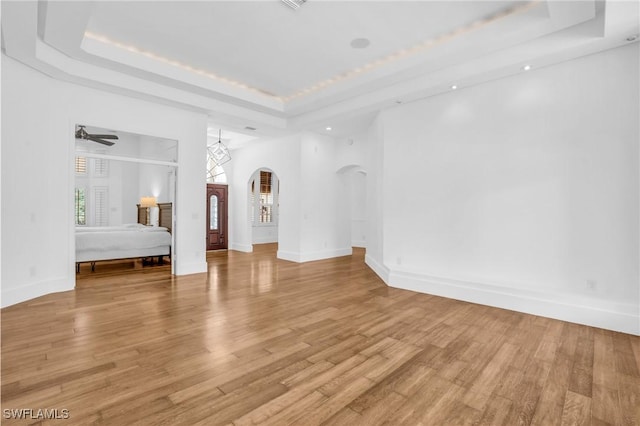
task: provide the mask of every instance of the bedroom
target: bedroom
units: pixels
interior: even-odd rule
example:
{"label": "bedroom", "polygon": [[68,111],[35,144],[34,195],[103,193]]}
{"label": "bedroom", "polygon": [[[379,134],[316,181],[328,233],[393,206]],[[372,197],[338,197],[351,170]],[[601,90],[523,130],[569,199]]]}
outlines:
{"label": "bedroom", "polygon": [[[119,260],[120,266],[139,267],[143,264],[170,262],[171,253],[173,221],[172,207],[174,202],[177,159],[177,141],[139,135],[83,125],[76,130],[75,157],[74,213],[76,228],[76,268],[79,273],[84,270],[81,265],[90,266],[91,271],[95,270],[96,261]],[[152,230],[167,231],[160,234],[149,234]],[[103,234],[107,231],[116,231],[120,234]],[[138,224],[152,226],[146,228],[134,226]]]}

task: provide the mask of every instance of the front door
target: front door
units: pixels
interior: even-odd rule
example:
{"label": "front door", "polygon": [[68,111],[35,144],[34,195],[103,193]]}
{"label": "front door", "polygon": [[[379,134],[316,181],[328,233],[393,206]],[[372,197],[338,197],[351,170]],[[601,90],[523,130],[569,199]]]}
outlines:
{"label": "front door", "polygon": [[207,240],[207,250],[227,249],[227,186],[218,184],[207,184],[207,232],[206,236]]}

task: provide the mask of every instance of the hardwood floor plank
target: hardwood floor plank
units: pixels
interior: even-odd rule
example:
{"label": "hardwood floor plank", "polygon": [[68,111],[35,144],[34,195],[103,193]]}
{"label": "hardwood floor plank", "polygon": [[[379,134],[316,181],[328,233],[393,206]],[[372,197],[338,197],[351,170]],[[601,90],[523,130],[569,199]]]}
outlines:
{"label": "hardwood floor plank", "polygon": [[594,384],[593,389],[592,401],[591,405],[592,409],[592,417],[602,422],[605,422],[612,425],[623,425],[621,414],[622,410],[620,409],[618,391],[617,389],[610,389],[605,386],[597,384]]}
{"label": "hardwood floor plank", "polygon": [[485,408],[482,412],[482,416],[477,424],[479,425],[508,425],[507,420],[509,413],[510,413],[513,402],[505,398],[497,396],[488,397]]}
{"label": "hardwood floor plank", "polygon": [[[391,414],[395,412],[402,404],[406,403],[407,398],[395,392],[389,392],[375,404],[371,405],[362,411],[358,417],[354,416],[351,416],[351,421],[355,421],[357,424],[366,425],[377,425],[382,424],[387,421]],[[355,409],[353,412],[356,413]]]}
{"label": "hardwood floor plank", "polygon": [[310,407],[308,412],[302,414],[293,421],[298,424],[318,425],[324,422],[333,416],[348,404],[360,394],[365,392],[376,384],[372,381],[364,377],[358,377],[347,386],[343,387],[340,391],[332,395],[326,400],[320,403]]}
{"label": "hardwood floor plank", "polygon": [[347,407],[348,408],[344,408],[337,413],[321,424],[324,426],[331,426],[354,425],[358,425],[363,424],[362,416],[354,411]]}
{"label": "hardwood floor plank", "polygon": [[253,424],[265,422],[268,419],[286,408],[295,404],[313,392],[320,394],[324,397],[325,395],[314,390],[356,367],[369,359],[369,358],[361,354],[357,354],[332,368],[317,375],[310,380],[303,382],[292,388],[287,392],[279,397],[271,400],[259,407],[234,420],[234,424]]}
{"label": "hardwood floor plank", "polygon": [[[212,388],[216,388],[219,386],[243,376],[247,368],[243,365],[192,386],[180,390],[169,395],[169,397],[173,403],[178,404],[189,399],[196,397],[200,394]],[[252,363],[251,366],[255,369],[268,365],[290,353],[294,353],[305,349],[309,347],[306,343],[301,343],[296,344],[290,348],[289,352],[267,355]]]}
{"label": "hardwood floor plank", "polygon": [[[273,415],[264,418],[259,424],[267,426],[290,425],[298,424],[298,419],[311,410],[327,401],[328,397],[318,392],[313,391],[294,403],[288,405]],[[247,422],[248,420],[245,416],[233,422],[234,426],[250,425],[257,424],[252,422]]]}
{"label": "hardwood floor plank", "polygon": [[506,373],[505,366],[509,364],[513,356],[514,356],[518,348],[506,342],[498,351],[483,370],[479,377],[474,382],[470,390],[479,394],[490,395]]}
{"label": "hardwood floor plank", "polygon": [[292,388],[334,367],[336,364],[323,360],[311,365],[303,370],[286,378],[280,382],[285,385],[289,388]]}
{"label": "hardwood floor plank", "polygon": [[620,406],[620,414],[624,425],[636,425],[640,424],[640,382],[636,377],[618,374],[618,395]]}
{"label": "hardwood floor plank", "polygon": [[[300,264],[276,259],[277,245],[256,246],[253,253],[229,252],[208,254],[208,273],[173,277],[167,267],[136,267],[132,262],[112,263],[95,273],[82,267],[74,291],[53,294],[2,309],[1,338],[1,399],[3,410],[25,407],[68,409],[72,419],[64,424],[139,425],[351,424],[356,425],[554,425],[559,424],[640,425],[640,337],[388,287],[364,264],[364,250],[354,249],[354,255]],[[3,424],[26,424],[23,420],[3,419]],[[58,424],[33,420],[30,424]]]}
{"label": "hardwood floor plank", "polygon": [[594,335],[594,351],[593,374],[593,383],[611,389],[616,389],[616,376],[610,372],[615,371],[615,359],[613,342],[610,334],[605,332],[604,330],[598,330]]}
{"label": "hardwood floor plank", "polygon": [[444,414],[444,422],[448,424],[462,426],[472,426],[478,425],[482,415],[481,411],[474,409],[459,401],[456,401],[451,407],[448,413]]}
{"label": "hardwood floor plank", "polygon": [[591,410],[591,399],[585,396],[571,391],[567,391],[562,417],[561,425],[585,425],[590,424]]}

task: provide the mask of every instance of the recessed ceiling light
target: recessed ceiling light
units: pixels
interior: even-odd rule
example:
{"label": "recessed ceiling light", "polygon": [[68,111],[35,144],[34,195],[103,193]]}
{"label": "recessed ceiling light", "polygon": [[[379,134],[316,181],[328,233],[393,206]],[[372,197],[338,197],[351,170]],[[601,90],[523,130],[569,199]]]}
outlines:
{"label": "recessed ceiling light", "polygon": [[457,85],[453,85],[449,88],[451,88],[451,90],[456,90],[457,89]]}
{"label": "recessed ceiling light", "polygon": [[521,68],[525,71],[527,71],[531,69],[531,66],[527,64],[528,65],[525,65]]}
{"label": "recessed ceiling light", "polygon": [[371,41],[365,38],[356,38],[352,40],[350,44],[352,48],[359,49],[363,49],[369,46]]}
{"label": "recessed ceiling light", "polygon": [[332,127],[326,127],[327,132],[328,131],[331,131],[332,129]]}

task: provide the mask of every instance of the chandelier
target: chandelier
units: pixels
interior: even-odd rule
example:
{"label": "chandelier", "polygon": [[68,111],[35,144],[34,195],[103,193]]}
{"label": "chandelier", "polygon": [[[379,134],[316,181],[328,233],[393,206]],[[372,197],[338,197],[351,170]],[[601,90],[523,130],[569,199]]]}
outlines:
{"label": "chandelier", "polygon": [[221,128],[219,131],[219,139],[217,143],[213,145],[207,147],[208,154],[209,158],[211,158],[215,164],[219,166],[231,160],[231,157],[228,148],[222,143],[221,138]]}

